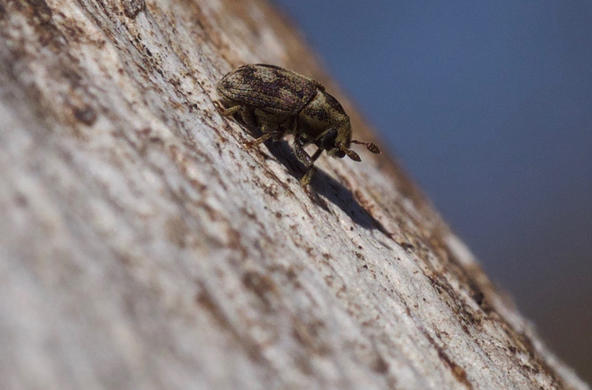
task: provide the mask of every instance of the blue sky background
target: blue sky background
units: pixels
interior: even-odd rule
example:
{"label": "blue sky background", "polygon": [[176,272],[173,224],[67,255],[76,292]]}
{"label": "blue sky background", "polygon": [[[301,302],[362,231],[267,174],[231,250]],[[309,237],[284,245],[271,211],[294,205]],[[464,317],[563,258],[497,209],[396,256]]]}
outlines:
{"label": "blue sky background", "polygon": [[382,135],[389,147],[450,223],[475,252],[495,282],[510,291],[521,308],[531,319],[552,347],[586,379],[592,381],[592,165],[592,4],[589,0],[553,1],[500,0],[485,2],[462,0],[440,1],[352,1],[275,0],[298,25],[330,71]]}

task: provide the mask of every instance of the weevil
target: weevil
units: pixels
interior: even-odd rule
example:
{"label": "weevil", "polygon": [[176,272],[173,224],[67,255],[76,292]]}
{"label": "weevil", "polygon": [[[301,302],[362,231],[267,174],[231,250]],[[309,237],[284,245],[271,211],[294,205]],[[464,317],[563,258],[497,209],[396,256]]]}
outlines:
{"label": "weevil", "polygon": [[[294,135],[293,148],[296,157],[306,168],[306,172],[299,181],[304,188],[310,183],[314,169],[314,163],[325,149],[331,157],[342,158],[346,155],[354,161],[361,161],[359,155],[349,148],[352,143],[365,145],[372,153],[381,153],[375,144],[351,139],[352,132],[349,118],[340,104],[319,82],[297,73],[277,66],[264,64],[248,64],[240,67],[225,75],[217,84],[217,90],[224,108],[222,114],[226,116],[237,115],[247,127],[260,129],[261,134],[254,140],[246,144],[252,148],[270,139],[277,141],[287,134]],[[303,148],[309,144],[315,144],[318,148],[311,157]]]}

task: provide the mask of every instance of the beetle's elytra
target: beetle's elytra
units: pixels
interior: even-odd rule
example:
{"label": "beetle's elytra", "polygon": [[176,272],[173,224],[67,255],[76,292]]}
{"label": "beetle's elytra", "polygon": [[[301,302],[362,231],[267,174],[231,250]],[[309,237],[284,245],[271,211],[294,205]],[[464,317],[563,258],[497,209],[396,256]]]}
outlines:
{"label": "beetle's elytra", "polygon": [[[287,134],[293,134],[295,155],[308,169],[299,182],[304,186],[308,185],[314,171],[314,163],[325,149],[331,157],[342,158],[346,155],[353,160],[360,161],[359,155],[349,148],[352,143],[363,144],[373,153],[380,153],[376,144],[351,140],[351,127],[349,118],[337,100],[325,90],[321,84],[300,74],[273,65],[259,64],[252,64],[242,66],[227,74],[218,82],[217,89],[224,107],[223,115],[229,116],[237,114],[246,126],[260,129],[261,134],[256,140],[249,143],[252,147],[270,139],[278,140]],[[314,143],[318,148],[311,157],[304,149],[304,146]]]}

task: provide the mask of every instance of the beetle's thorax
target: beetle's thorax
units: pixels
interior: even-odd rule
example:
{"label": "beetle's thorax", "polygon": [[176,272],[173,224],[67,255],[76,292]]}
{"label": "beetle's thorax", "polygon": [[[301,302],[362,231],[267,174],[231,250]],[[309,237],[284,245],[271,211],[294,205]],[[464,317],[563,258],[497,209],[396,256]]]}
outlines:
{"label": "beetle's thorax", "polygon": [[302,138],[312,142],[320,136],[327,130],[333,128],[337,129],[340,137],[343,141],[347,141],[347,146],[349,146],[349,140],[351,137],[351,129],[349,123],[349,118],[335,98],[325,91],[319,89],[317,93],[314,97],[300,112],[298,116],[298,130]]}

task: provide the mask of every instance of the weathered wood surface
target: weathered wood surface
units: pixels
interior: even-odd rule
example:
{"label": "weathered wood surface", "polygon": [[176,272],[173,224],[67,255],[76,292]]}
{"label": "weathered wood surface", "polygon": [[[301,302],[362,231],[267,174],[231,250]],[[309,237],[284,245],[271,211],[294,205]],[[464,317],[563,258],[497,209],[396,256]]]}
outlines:
{"label": "weathered wood surface", "polygon": [[[494,289],[469,252],[387,156],[374,156],[360,149],[364,163],[321,158],[312,198],[297,185],[300,172],[285,143],[252,151],[242,145],[249,137],[237,123],[221,117],[215,108],[215,81],[238,64],[257,62],[276,63],[320,79],[339,95],[290,26],[263,1],[197,0],[103,0],[0,0],[0,243],[0,389],[379,388],[416,389],[471,388],[475,389],[562,388],[583,389],[587,387],[548,351],[515,309]],[[347,103],[357,135],[371,139],[372,134]]]}

